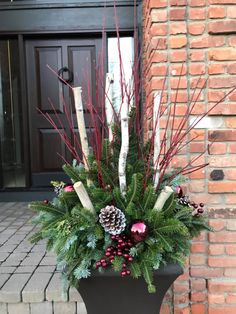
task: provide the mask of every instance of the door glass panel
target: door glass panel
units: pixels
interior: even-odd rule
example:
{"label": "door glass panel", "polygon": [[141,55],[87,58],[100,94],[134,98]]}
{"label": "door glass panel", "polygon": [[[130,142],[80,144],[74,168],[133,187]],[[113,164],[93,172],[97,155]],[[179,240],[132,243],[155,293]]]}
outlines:
{"label": "door glass panel", "polygon": [[19,51],[17,39],[12,39],[10,40],[0,40],[0,161],[1,181],[0,183],[2,187],[25,187],[25,182],[24,160],[23,151],[22,116],[22,111],[20,89]]}
{"label": "door glass panel", "polygon": [[[116,37],[108,38],[108,69],[109,73],[113,73],[114,77],[114,81],[112,94],[113,94],[112,99],[114,107],[118,113],[121,105],[121,81],[120,83],[121,77],[121,69],[122,67],[123,76],[122,80],[128,86],[132,87],[132,68],[134,60],[134,41],[133,37],[120,37],[120,55],[119,53],[118,44],[118,40]],[[120,56],[121,54],[122,66],[120,66]]]}

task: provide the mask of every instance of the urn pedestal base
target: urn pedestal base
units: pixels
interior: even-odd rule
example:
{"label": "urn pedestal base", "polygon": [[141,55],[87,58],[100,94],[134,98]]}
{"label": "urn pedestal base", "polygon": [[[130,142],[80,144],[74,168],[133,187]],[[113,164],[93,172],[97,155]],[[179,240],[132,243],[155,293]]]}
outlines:
{"label": "urn pedestal base", "polygon": [[87,309],[87,314],[159,314],[161,305],[166,292],[171,285],[177,278],[177,277],[183,273],[183,269],[178,265],[174,264],[170,264],[156,271],[154,278],[157,292],[153,294],[148,293],[146,284],[143,278],[135,279],[128,277],[122,278],[119,274],[107,269],[104,273],[94,272],[90,278],[82,280],[80,282],[78,290],[83,299]]}

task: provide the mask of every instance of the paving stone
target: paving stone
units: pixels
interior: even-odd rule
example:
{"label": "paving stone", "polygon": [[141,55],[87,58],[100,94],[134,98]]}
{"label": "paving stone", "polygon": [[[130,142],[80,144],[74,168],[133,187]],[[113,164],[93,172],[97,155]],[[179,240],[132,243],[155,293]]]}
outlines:
{"label": "paving stone", "polygon": [[76,303],[74,302],[65,303],[59,302],[54,302],[53,306],[54,310],[53,314],[75,314],[76,312]]}
{"label": "paving stone", "polygon": [[6,243],[8,239],[3,237],[1,237],[0,241],[0,245],[2,245]]}
{"label": "paving stone", "polygon": [[9,226],[11,223],[5,220],[5,222],[4,220],[1,224],[1,227],[5,227],[5,228]]}
{"label": "paving stone", "polygon": [[9,256],[8,261],[12,261],[10,260],[14,261],[16,260],[21,262],[21,261],[25,260],[24,259],[27,255],[27,253],[21,253],[19,252],[17,253],[14,252]]}
{"label": "paving stone", "polygon": [[0,303],[0,314],[8,314],[7,311],[7,304],[5,303]]}
{"label": "paving stone", "polygon": [[5,253],[9,252],[10,253],[14,251],[17,246],[18,245],[10,245],[4,244],[4,245],[0,247],[0,253]]}
{"label": "paving stone", "polygon": [[56,266],[38,266],[35,271],[35,273],[54,273],[54,272],[56,268]]}
{"label": "paving stone", "polygon": [[25,237],[25,235],[22,235],[21,238],[18,234],[18,236],[13,236],[8,240],[8,244],[15,244],[19,245]]}
{"label": "paving stone", "polygon": [[45,299],[45,294],[44,292],[53,274],[49,273],[36,273],[32,275],[32,276],[25,287],[24,288],[22,292],[22,296],[23,302],[43,302]]}
{"label": "paving stone", "polygon": [[10,275],[11,274],[2,274],[0,277],[0,288],[3,287],[3,286],[8,279],[9,279]]}
{"label": "paving stone", "polygon": [[52,277],[50,282],[47,288],[46,289],[46,300],[51,301],[58,302],[63,301],[63,302],[67,300],[65,299],[64,301],[64,296],[62,295],[62,291],[61,274],[59,273],[54,273],[53,277]]}
{"label": "paving stone", "polygon": [[47,252],[45,256],[48,257],[55,257],[56,259],[56,254],[54,252],[50,251],[51,252]]}
{"label": "paving stone", "polygon": [[55,256],[51,256],[49,257],[44,257],[40,263],[40,265],[45,265],[49,266],[52,265],[56,265],[57,263],[56,258]]}
{"label": "paving stone", "polygon": [[24,226],[19,229],[22,231],[30,231],[35,227],[32,225],[30,226]]}
{"label": "paving stone", "polygon": [[83,302],[82,298],[78,291],[75,289],[77,288],[71,287],[69,289],[69,300],[73,302],[73,301],[76,302]]}
{"label": "paving stone", "polygon": [[16,269],[16,267],[4,267],[0,266],[0,274],[10,274],[14,273],[14,272]]}
{"label": "paving stone", "polygon": [[4,285],[0,291],[0,302],[4,302],[13,303],[21,302],[21,291],[27,282],[31,275],[32,274],[13,274],[10,278]]}
{"label": "paving stone", "polygon": [[37,266],[19,266],[15,271],[15,273],[33,273],[36,267]]}
{"label": "paving stone", "polygon": [[32,314],[52,314],[53,312],[52,302],[45,302],[41,303],[33,303],[30,305],[31,313]]}
{"label": "paving stone", "polygon": [[6,221],[10,221],[11,222],[15,220],[15,218],[13,217],[8,217],[4,220]]}
{"label": "paving stone", "polygon": [[0,256],[0,262],[4,261],[10,254],[11,253],[1,253]]}
{"label": "paving stone", "polygon": [[46,248],[45,245],[37,245],[32,248],[32,252],[46,252]]}
{"label": "paving stone", "polygon": [[8,304],[8,314],[30,314],[30,309],[29,304],[22,303],[18,303],[14,304],[14,303],[12,304]]}
{"label": "paving stone", "polygon": [[22,244],[22,243],[13,251],[16,253],[20,252],[25,253],[33,252],[32,251],[33,245],[27,244]]}
{"label": "paving stone", "polygon": [[29,253],[27,257],[25,258],[21,264],[21,265],[28,266],[37,266],[40,262],[42,259],[44,255],[44,253],[40,253],[42,252],[38,253]]}
{"label": "paving stone", "polygon": [[13,207],[15,203],[13,202],[0,202],[0,209],[4,214],[8,208],[12,208]]}
{"label": "paving stone", "polygon": [[21,260],[14,259],[16,260],[10,259],[12,260],[8,259],[6,261],[2,262],[1,267],[3,266],[4,267],[19,266],[21,262]]}
{"label": "paving stone", "polygon": [[87,314],[87,312],[86,307],[84,303],[77,302],[77,314]]}
{"label": "paving stone", "polygon": [[8,237],[8,238],[14,234],[17,230],[17,228],[8,228],[1,233],[1,237]]}

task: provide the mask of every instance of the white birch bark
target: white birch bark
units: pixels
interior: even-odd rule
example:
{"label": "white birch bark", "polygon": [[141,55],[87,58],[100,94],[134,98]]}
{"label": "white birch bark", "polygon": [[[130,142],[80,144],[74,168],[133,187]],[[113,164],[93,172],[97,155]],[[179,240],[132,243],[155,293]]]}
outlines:
{"label": "white birch bark", "polygon": [[82,92],[82,88],[80,87],[74,87],[73,90],[74,98],[76,113],[78,127],[83,155],[83,159],[84,165],[86,170],[90,169],[89,168],[88,162],[89,148],[86,130],[85,123],[83,107],[82,100],[82,95],[81,97]]}
{"label": "white birch bark", "polygon": [[119,165],[118,170],[119,178],[120,190],[122,195],[125,196],[127,187],[126,178],[126,165],[127,157],[129,149],[129,131],[128,120],[129,108],[126,95],[124,98],[121,109],[120,113],[121,117],[121,148],[119,158]]}
{"label": "white birch bark", "polygon": [[79,198],[81,203],[84,208],[90,211],[90,212],[95,214],[95,210],[93,205],[87,192],[82,182],[81,181],[77,181],[73,186]]}
{"label": "white birch bark", "polygon": [[155,202],[154,209],[156,209],[157,211],[161,211],[165,203],[172,193],[174,192],[172,188],[168,186],[165,186],[162,190],[160,194],[157,199],[156,204]]}
{"label": "white birch bark", "polygon": [[109,142],[112,142],[113,136],[112,129],[112,125],[114,121],[114,114],[112,104],[112,95],[114,79],[114,75],[111,73],[107,73],[106,76],[106,96],[105,105],[106,119],[108,128],[109,136]]}
{"label": "white birch bark", "polygon": [[160,176],[159,172],[160,168],[159,167],[159,163],[158,159],[160,152],[160,113],[161,95],[161,91],[160,93],[159,91],[154,94],[154,99],[153,118],[153,122],[154,142],[154,155],[153,159],[154,171],[154,187],[156,188],[159,182],[159,176]]}

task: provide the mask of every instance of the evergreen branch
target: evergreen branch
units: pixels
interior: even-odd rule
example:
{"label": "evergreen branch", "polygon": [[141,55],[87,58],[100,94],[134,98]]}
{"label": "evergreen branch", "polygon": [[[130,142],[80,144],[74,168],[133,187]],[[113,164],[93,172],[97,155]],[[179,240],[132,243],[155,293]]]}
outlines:
{"label": "evergreen branch", "polygon": [[143,275],[145,280],[148,285],[148,289],[149,293],[154,293],[156,292],[156,288],[154,284],[153,283],[153,275],[152,271],[150,267],[145,264],[147,263],[142,263],[142,269]]}
{"label": "evergreen branch", "polygon": [[133,262],[130,264],[130,268],[132,276],[133,277],[137,279],[141,276],[142,273],[139,263],[135,262]]}
{"label": "evergreen branch", "polygon": [[186,208],[187,207],[183,208],[177,212],[174,216],[175,219],[183,221],[181,220],[185,221],[186,220],[190,222],[192,219],[192,209],[188,208],[190,207]]}
{"label": "evergreen branch", "polygon": [[139,217],[137,207],[134,203],[130,202],[129,202],[128,206],[127,206],[125,211],[128,215],[129,216],[133,219],[138,219],[138,215]]}
{"label": "evergreen branch", "polygon": [[46,204],[40,201],[34,201],[29,204],[29,208],[37,211],[41,211],[50,213],[56,215],[63,215],[66,213],[63,210],[57,207],[56,207],[50,203]]}
{"label": "evergreen branch", "polygon": [[165,225],[163,226],[159,226],[158,228],[158,232],[161,233],[175,233],[175,232],[186,235],[186,233],[188,233],[186,226],[177,220],[173,218],[172,218],[165,220]]}
{"label": "evergreen branch", "polygon": [[80,174],[79,170],[69,164],[64,164],[62,168],[64,171],[72,181],[74,183],[79,181],[83,181],[80,175]]}
{"label": "evergreen branch", "polygon": [[143,176],[141,173],[136,173],[134,174],[133,174],[130,186],[129,186],[126,197],[128,203],[133,203],[137,202],[140,198],[142,194],[142,190],[143,188],[142,184]]}
{"label": "evergreen branch", "polygon": [[30,240],[30,242],[35,244],[39,242],[39,241],[43,239],[42,234],[42,232],[40,231],[38,232],[37,232],[32,236],[31,236],[29,240]]}
{"label": "evergreen branch", "polygon": [[117,207],[123,210],[127,209],[126,208],[125,200],[124,199],[120,192],[119,188],[117,186],[113,191],[113,196],[115,200],[116,204]]}
{"label": "evergreen branch", "polygon": [[154,186],[149,185],[146,189],[144,194],[143,203],[143,209],[146,210],[154,207],[157,197],[155,190],[153,187]]}
{"label": "evergreen branch", "polygon": [[175,208],[175,196],[173,192],[169,197],[165,203],[163,207],[163,211],[166,216],[168,216],[172,215]]}
{"label": "evergreen branch", "polygon": [[166,251],[171,252],[173,251],[172,243],[167,242],[171,239],[169,239],[167,240],[162,234],[157,231],[155,231],[156,236],[160,238],[159,239],[162,243],[163,246]]}
{"label": "evergreen branch", "polygon": [[122,270],[123,262],[123,258],[119,256],[115,256],[114,260],[112,264],[112,266],[114,270],[114,271],[119,272]]}

